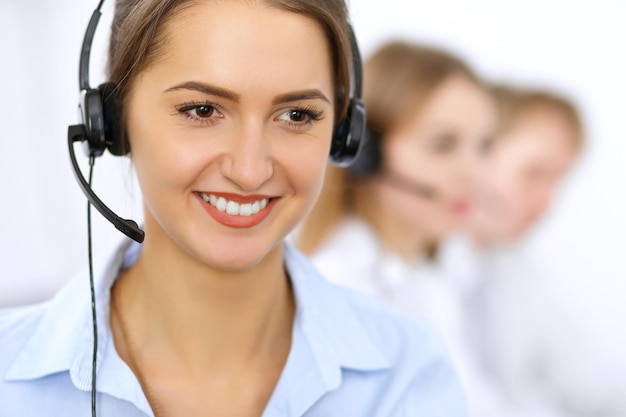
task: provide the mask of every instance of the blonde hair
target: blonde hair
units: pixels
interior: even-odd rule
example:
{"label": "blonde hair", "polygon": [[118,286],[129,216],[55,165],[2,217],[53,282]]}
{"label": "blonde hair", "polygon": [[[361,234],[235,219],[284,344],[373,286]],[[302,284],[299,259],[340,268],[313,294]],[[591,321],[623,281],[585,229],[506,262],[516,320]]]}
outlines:
{"label": "blonde hair", "polygon": [[569,99],[558,93],[552,92],[545,89],[516,87],[510,85],[498,84],[490,88],[496,103],[499,118],[498,125],[498,130],[491,146],[496,146],[508,132],[512,130],[514,126],[530,113],[537,110],[545,110],[558,112],[570,125],[575,133],[573,138],[575,147],[580,149],[584,141],[584,128],[580,114],[575,104]]}
{"label": "blonde hair", "polygon": [[[364,63],[363,98],[367,112],[367,124],[370,131],[375,133],[373,140],[385,140],[386,133],[405,122],[408,118],[412,117],[440,84],[454,76],[460,76],[482,86],[482,84],[474,73],[462,60],[442,50],[426,46],[399,41],[393,41],[382,46]],[[330,166],[327,169],[324,185],[320,196],[315,206],[302,224],[296,237],[296,243],[304,253],[313,253],[346,214],[354,213],[359,197],[358,189],[363,181],[350,175],[348,170]]]}

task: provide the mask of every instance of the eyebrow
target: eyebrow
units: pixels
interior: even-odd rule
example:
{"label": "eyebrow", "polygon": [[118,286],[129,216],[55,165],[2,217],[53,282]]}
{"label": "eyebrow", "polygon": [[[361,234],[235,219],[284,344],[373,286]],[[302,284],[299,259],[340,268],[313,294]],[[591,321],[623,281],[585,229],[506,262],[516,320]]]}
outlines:
{"label": "eyebrow", "polygon": [[167,89],[163,92],[171,92],[179,90],[188,90],[197,91],[205,94],[212,95],[224,98],[235,102],[239,101],[240,97],[238,94],[222,88],[203,83],[193,81],[189,81],[175,86]]}
{"label": "eyebrow", "polygon": [[[179,90],[186,90],[197,91],[205,94],[212,95],[224,98],[237,103],[240,99],[240,95],[226,89],[199,82],[188,81],[167,89],[163,92],[171,92]],[[273,105],[297,101],[304,100],[309,100],[320,99],[330,104],[330,100],[318,89],[310,89],[300,91],[292,92],[280,95],[271,100]]]}
{"label": "eyebrow", "polygon": [[278,96],[272,100],[272,104],[276,105],[277,104],[285,103],[303,100],[307,100],[320,99],[331,105],[330,101],[320,90],[314,89],[309,89],[311,90],[306,90],[294,92],[289,93]]}

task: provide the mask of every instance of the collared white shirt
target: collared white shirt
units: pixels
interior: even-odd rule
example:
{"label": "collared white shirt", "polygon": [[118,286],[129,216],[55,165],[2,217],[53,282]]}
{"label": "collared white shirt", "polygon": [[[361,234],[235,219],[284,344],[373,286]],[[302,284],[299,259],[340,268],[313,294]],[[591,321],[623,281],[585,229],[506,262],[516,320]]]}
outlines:
{"label": "collared white shirt", "polygon": [[[384,303],[349,292],[326,282],[306,258],[286,242],[284,256],[296,299],[296,309],[290,353],[281,376],[261,417],[466,417],[460,385],[438,339],[426,325],[406,316]],[[0,313],[0,417],[60,416],[90,416],[93,337],[88,273],[81,273],[50,301],[40,305],[9,310]],[[154,416],[136,377],[115,350],[109,323],[109,292],[123,264],[134,262],[141,246],[124,244],[108,258],[94,263],[96,303],[99,327],[97,365],[97,409],[99,417]]]}

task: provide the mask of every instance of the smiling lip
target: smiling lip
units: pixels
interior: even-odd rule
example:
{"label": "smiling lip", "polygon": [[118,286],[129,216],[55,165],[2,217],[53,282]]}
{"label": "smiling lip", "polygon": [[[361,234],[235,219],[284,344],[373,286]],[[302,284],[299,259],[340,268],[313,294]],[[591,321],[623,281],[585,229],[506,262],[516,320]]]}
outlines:
{"label": "smiling lip", "polygon": [[[228,193],[204,192],[196,192],[195,195],[205,210],[219,223],[225,226],[235,228],[246,228],[253,227],[259,224],[269,215],[278,199],[263,195],[258,195],[244,196]],[[222,200],[219,204],[215,204],[218,200]]]}

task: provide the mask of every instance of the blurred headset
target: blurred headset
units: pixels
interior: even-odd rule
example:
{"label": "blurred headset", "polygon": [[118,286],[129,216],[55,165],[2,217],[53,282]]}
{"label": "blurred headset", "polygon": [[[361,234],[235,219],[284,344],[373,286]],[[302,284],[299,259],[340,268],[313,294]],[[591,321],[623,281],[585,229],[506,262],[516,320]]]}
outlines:
{"label": "blurred headset", "polygon": [[419,181],[413,178],[409,178],[384,165],[381,147],[381,139],[384,134],[383,132],[373,131],[370,127],[366,127],[359,152],[353,161],[351,165],[347,168],[350,176],[357,179],[365,179],[375,177],[381,179],[387,183],[405,192],[432,200],[438,198],[439,194],[435,187],[423,181]]}
{"label": "blurred headset", "polygon": [[360,148],[358,154],[347,168],[349,174],[352,178],[359,179],[366,179],[376,177],[397,188],[408,193],[432,200],[438,198],[439,194],[435,187],[423,181],[419,181],[413,178],[409,178],[402,174],[397,172],[389,166],[385,166],[383,162],[382,139],[385,133],[378,130],[374,131],[370,126],[367,126],[361,140]]}
{"label": "blurred headset", "polygon": [[358,154],[347,168],[350,175],[357,178],[369,177],[382,171],[382,153],[380,148],[381,146],[381,134],[373,131],[370,127],[366,127],[364,134],[363,134]]}

